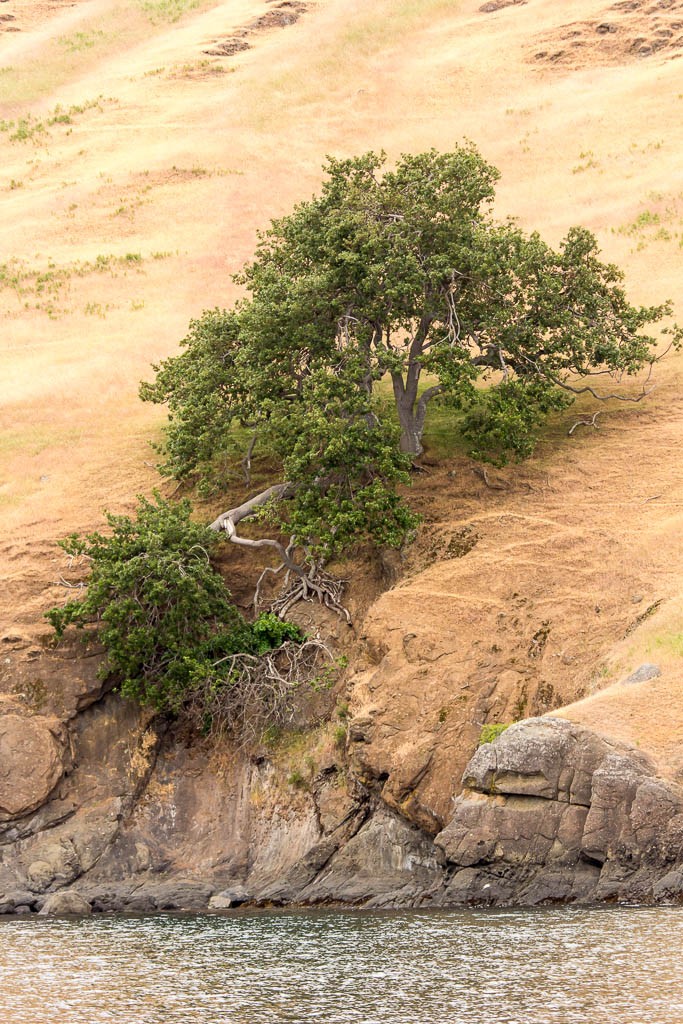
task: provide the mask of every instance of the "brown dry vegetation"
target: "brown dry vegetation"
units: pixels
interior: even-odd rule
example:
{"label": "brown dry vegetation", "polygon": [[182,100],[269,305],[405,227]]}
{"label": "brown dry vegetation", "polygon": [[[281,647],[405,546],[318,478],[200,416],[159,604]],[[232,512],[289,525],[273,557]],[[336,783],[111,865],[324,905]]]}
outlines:
{"label": "brown dry vegetation", "polygon": [[[570,7],[547,0],[483,5],[472,0],[322,0],[293,4],[255,0],[196,0],[176,22],[163,17],[172,3],[102,0],[75,3],[4,0],[0,5],[0,118],[25,126],[0,132],[0,210],[4,241],[0,272],[0,485],[3,635],[35,635],[62,564],[56,538],[101,524],[101,509],[126,510],[157,482],[148,445],[163,423],[159,411],[139,404],[136,386],[153,361],[174,352],[191,316],[235,298],[230,277],[253,250],[256,230],[317,188],[323,157],[384,147],[390,156],[471,138],[502,172],[496,208],[555,242],[575,222],[595,230],[607,256],[624,266],[634,301],[680,300],[683,231],[681,4],[576,2]],[[471,746],[483,721],[503,721],[581,699],[562,713],[651,750],[665,773],[681,771],[683,740],[683,514],[681,358],[659,367],[659,389],[646,404],[606,411],[597,433],[565,433],[576,417],[570,410],[528,465],[492,475],[500,486],[491,489],[463,458],[435,468],[414,489],[426,523],[402,581],[376,604],[364,629],[373,648],[387,652],[380,674],[367,667],[354,691],[354,706],[380,726],[367,754],[369,770],[403,770],[407,787],[426,767],[424,802],[440,812],[459,770],[447,750]],[[646,659],[662,665],[661,679],[625,689],[617,681]]]}

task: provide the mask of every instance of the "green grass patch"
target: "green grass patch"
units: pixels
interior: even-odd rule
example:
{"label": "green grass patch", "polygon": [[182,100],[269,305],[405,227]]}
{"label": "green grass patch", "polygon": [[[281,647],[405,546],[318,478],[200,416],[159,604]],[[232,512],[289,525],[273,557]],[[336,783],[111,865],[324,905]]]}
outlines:
{"label": "green grass patch", "polygon": [[[649,207],[644,209],[631,221],[612,229],[612,233],[633,239],[636,243],[632,252],[641,251],[653,243],[678,241],[678,245],[683,247],[683,232],[677,229],[683,227],[683,220],[680,201],[683,195],[679,195],[666,205],[656,209]],[[649,197],[653,202],[660,202],[663,198],[659,193],[651,193]]]}
{"label": "green grass patch", "polygon": [[107,38],[106,33],[98,29],[89,29],[91,30],[78,31],[68,36],[63,36],[58,38],[58,44],[68,52],[73,53],[93,48]]}
{"label": "green grass patch", "polygon": [[0,457],[18,455],[35,456],[47,449],[60,444],[68,444],[79,439],[81,435],[80,429],[71,427],[59,430],[55,430],[52,426],[33,425],[5,429],[0,433]]}
{"label": "green grass patch", "polygon": [[[122,256],[111,254],[98,254],[94,260],[76,261],[60,265],[50,259],[44,267],[35,267],[17,258],[0,264],[0,292],[5,291],[13,292],[25,309],[44,311],[53,320],[70,311],[64,304],[72,280],[105,273],[116,278],[120,272],[125,273],[131,269],[141,270],[143,258],[141,253],[128,253]],[[90,303],[85,312],[89,315],[103,316],[110,306],[102,307],[100,303]]]}
{"label": "green grass patch", "polygon": [[15,120],[0,120],[0,132],[7,134],[10,142],[41,142],[50,137],[50,129],[55,127],[70,126],[74,124],[74,119],[88,111],[95,109],[102,111],[106,102],[114,102],[102,96],[86,101],[82,104],[72,105],[67,108],[57,105],[45,118],[41,119],[30,113]]}
{"label": "green grass patch", "polygon": [[683,632],[675,632],[671,631],[657,636],[652,640],[648,646],[648,652],[653,654],[656,652],[672,655],[679,658],[683,658]]}
{"label": "green grass patch", "polygon": [[598,169],[600,165],[592,150],[585,151],[582,151],[579,155],[579,163],[572,168],[572,173],[575,174],[582,173],[591,169]]}

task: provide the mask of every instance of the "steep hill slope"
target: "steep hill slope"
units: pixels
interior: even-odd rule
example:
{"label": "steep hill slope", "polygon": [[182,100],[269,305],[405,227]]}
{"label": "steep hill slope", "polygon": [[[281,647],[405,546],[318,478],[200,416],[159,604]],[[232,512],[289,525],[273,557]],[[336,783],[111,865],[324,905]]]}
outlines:
{"label": "steep hill slope", "polygon": [[[157,482],[147,441],[158,434],[162,418],[135,397],[150,363],[174,351],[191,316],[236,296],[230,276],[252,252],[257,229],[316,189],[325,153],[345,155],[383,146],[390,156],[471,138],[502,173],[496,209],[556,242],[570,225],[581,222],[596,232],[607,256],[624,266],[632,299],[650,303],[671,296],[679,306],[683,261],[683,170],[680,163],[683,98],[683,3],[577,1],[571,8],[547,1],[476,3],[471,0],[318,0],[307,2],[252,0],[87,0],[74,4],[6,0],[0,11],[0,201],[5,246],[0,267],[1,401],[0,498],[4,527],[0,549],[6,580],[0,599],[5,645],[20,660],[36,653],[43,609],[60,596],[58,536],[99,525],[102,507],[122,511]],[[681,607],[683,600],[681,359],[660,364],[658,390],[643,405],[607,408],[595,433],[583,427],[566,436],[579,415],[570,410],[528,465],[482,478],[464,458],[433,467],[414,489],[426,526],[397,583],[370,609],[350,684],[350,764],[387,804],[432,835],[444,826],[482,724],[552,711],[649,752],[659,775],[681,781],[683,737]],[[620,682],[643,662],[657,662],[659,678],[625,686]]]}

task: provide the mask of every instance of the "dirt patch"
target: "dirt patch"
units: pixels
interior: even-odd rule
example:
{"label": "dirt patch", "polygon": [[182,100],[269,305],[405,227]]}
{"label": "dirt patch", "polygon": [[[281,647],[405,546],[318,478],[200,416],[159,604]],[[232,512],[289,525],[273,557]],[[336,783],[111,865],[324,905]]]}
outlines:
{"label": "dirt patch", "polygon": [[250,48],[250,44],[244,38],[236,37],[232,37],[214,45],[214,46],[203,51],[205,54],[213,56],[232,56],[237,53],[242,52]]}
{"label": "dirt patch", "polygon": [[284,2],[278,3],[269,11],[248,25],[251,30],[256,31],[279,27],[285,27],[295,23],[307,9],[307,4],[294,0],[284,0]]}
{"label": "dirt patch", "polygon": [[676,0],[660,0],[654,4],[641,0],[624,0],[605,9],[595,20],[573,22],[538,37],[537,44],[543,48],[536,51],[533,58],[536,62],[554,64],[575,68],[599,65],[617,65],[663,53],[671,58],[679,57],[683,46],[683,3]]}
{"label": "dirt patch", "polygon": [[0,32],[7,31],[11,32],[28,31],[40,26],[54,16],[66,10],[78,6],[76,0],[45,0],[45,2],[35,2],[35,0],[0,0],[0,4],[12,2],[11,13],[0,8]]}

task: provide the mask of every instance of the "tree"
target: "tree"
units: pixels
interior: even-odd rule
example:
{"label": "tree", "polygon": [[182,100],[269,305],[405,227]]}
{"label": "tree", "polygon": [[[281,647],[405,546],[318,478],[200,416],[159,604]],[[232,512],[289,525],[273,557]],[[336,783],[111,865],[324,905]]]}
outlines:
{"label": "tree", "polygon": [[[411,461],[421,454],[427,411],[437,397],[458,411],[476,457],[502,461],[530,454],[540,425],[551,410],[564,407],[579,393],[638,402],[649,390],[647,380],[636,395],[610,388],[600,392],[595,381],[626,379],[657,362],[657,338],[645,329],[671,314],[670,303],[649,307],[631,306],[622,287],[623,274],[616,266],[601,261],[595,236],[583,228],[572,228],[556,250],[510,221],[498,222],[490,214],[498,172],[469,144],[449,152],[405,155],[389,170],[384,153],[328,162],[321,194],[301,204],[262,235],[253,259],[237,278],[248,294],[231,312],[211,311],[192,324],[184,353],[159,365],[155,383],[142,386],[142,398],[169,404],[171,419],[166,446],[166,471],[182,480],[198,473],[206,482],[241,467],[247,480],[254,450],[270,451],[279,466],[279,482],[216,520],[238,542],[237,524],[260,508],[304,549],[326,558],[358,537],[400,545],[415,524],[395,494]],[[378,383],[390,381],[396,416],[385,415]],[[669,327],[672,345],[680,345],[683,331]]]}

